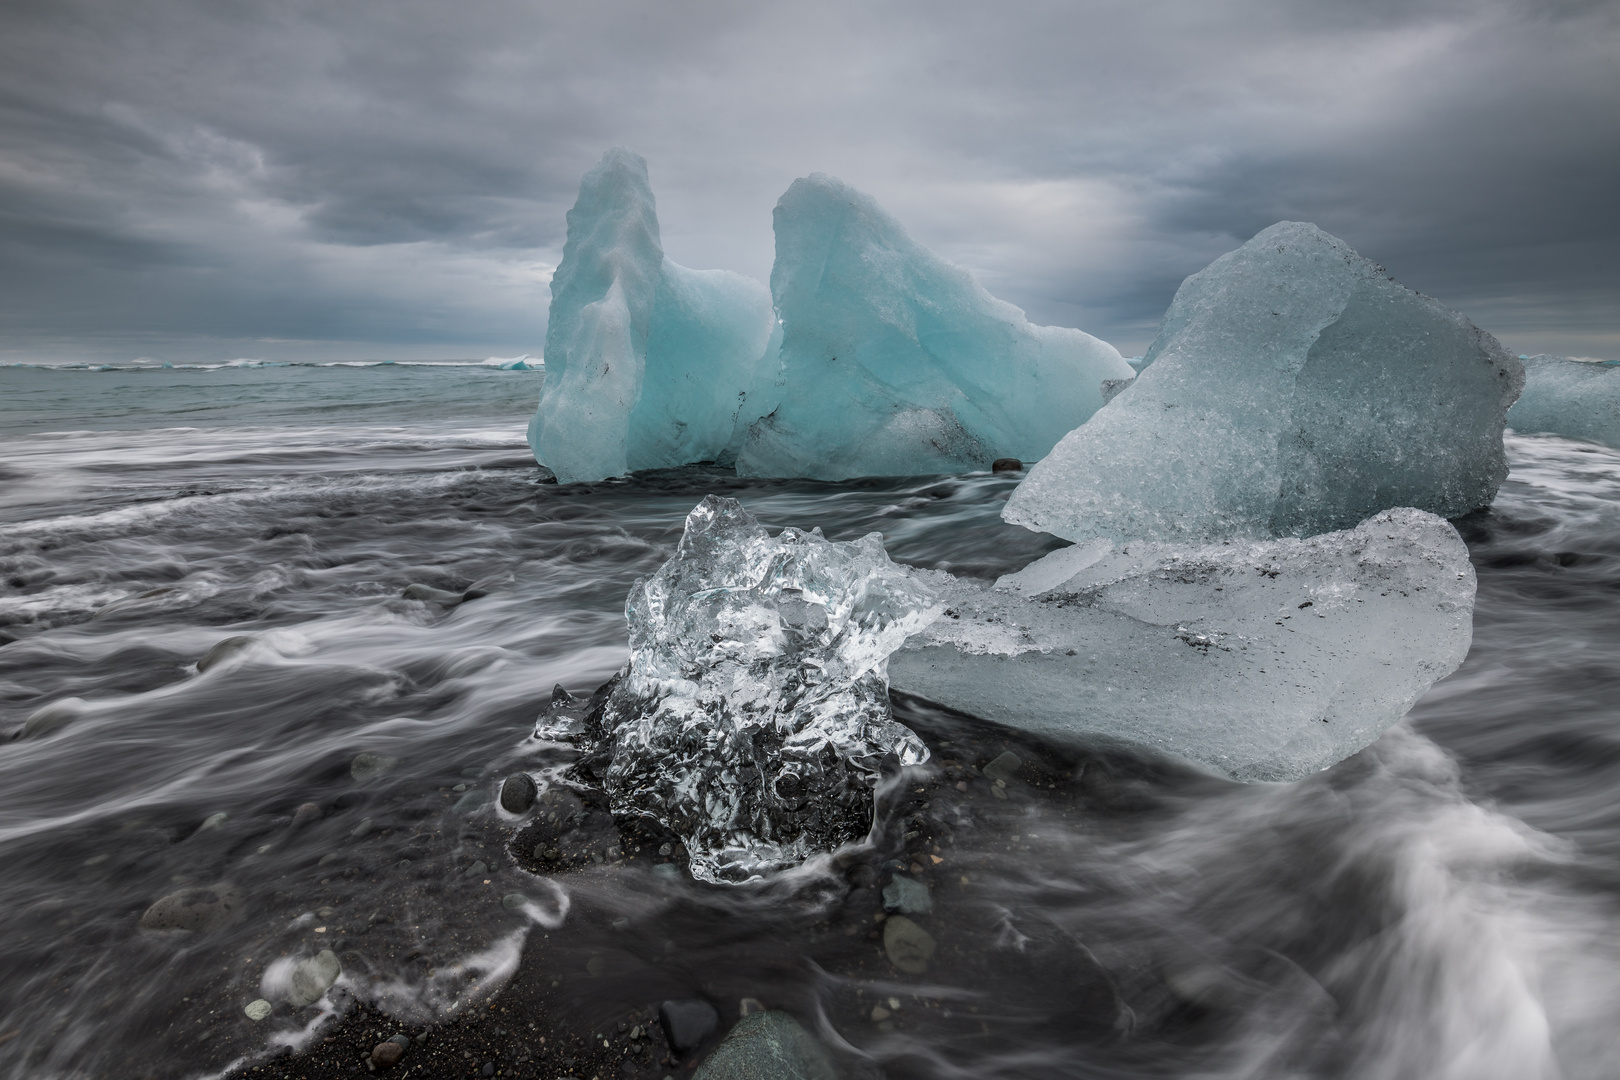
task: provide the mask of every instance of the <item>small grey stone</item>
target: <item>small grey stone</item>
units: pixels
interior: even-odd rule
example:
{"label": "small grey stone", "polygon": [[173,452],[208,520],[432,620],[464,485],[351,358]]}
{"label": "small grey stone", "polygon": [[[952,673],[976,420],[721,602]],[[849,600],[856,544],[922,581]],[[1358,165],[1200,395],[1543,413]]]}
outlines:
{"label": "small grey stone", "polygon": [[210,648],[197,663],[198,673],[205,672],[246,650],[256,640],[251,636],[233,636],[220,641]]}
{"label": "small grey stone", "polygon": [[374,820],[368,817],[359,822],[350,832],[350,837],[354,839],[360,839],[370,834],[374,829]]}
{"label": "small grey stone", "polygon": [[464,594],[440,589],[422,583],[414,583],[407,586],[401,595],[406,599],[433,603],[446,607],[455,607],[464,601]]}
{"label": "small grey stone", "polygon": [[888,918],[884,923],[883,941],[885,952],[895,967],[908,974],[920,974],[924,973],[937,948],[935,940],[919,925],[902,915],[895,915]]}
{"label": "small grey stone", "polygon": [[297,807],[293,816],[291,824],[292,828],[299,829],[321,818],[323,814],[320,806],[312,802],[307,802]]}
{"label": "small grey stone", "polygon": [[411,1037],[402,1033],[397,1033],[390,1037],[387,1041],[393,1042],[405,1048],[409,1047],[411,1043]]}
{"label": "small grey stone", "polygon": [[523,894],[517,893],[511,893],[506,895],[502,899],[502,904],[504,908],[511,910],[516,910],[521,908],[527,903],[527,899]]}
{"label": "small grey stone", "polygon": [[184,889],[164,896],[150,906],[142,915],[139,924],[142,928],[152,930],[179,930],[197,933],[209,932],[228,923],[242,904],[240,894],[231,886],[223,884],[209,887]]}
{"label": "small grey stone", "polygon": [[351,761],[350,771],[352,778],[358,781],[364,781],[391,771],[402,762],[399,758],[372,752],[361,752]]}
{"label": "small grey stone", "polygon": [[245,1006],[244,1012],[251,1021],[260,1022],[271,1014],[273,1007],[269,1001],[264,999],[256,999]]}
{"label": "small grey stone", "polygon": [[523,814],[534,804],[537,794],[537,787],[533,779],[526,773],[516,773],[506,779],[501,786],[500,802],[503,809],[514,814]]}
{"label": "small grey stone", "polygon": [[74,697],[60,699],[44,706],[30,714],[25,721],[21,734],[23,738],[31,738],[46,735],[63,727],[80,717],[86,709],[86,702],[82,699]]}
{"label": "small grey stone", "polygon": [[742,1018],[693,1076],[693,1080],[838,1080],[838,1070],[823,1046],[790,1015],[780,1011],[768,1010],[750,1013]]}
{"label": "small grey stone", "polygon": [[1005,751],[994,759],[985,765],[982,772],[993,780],[998,779],[1009,782],[1015,778],[1022,761],[1018,756],[1010,751]]}
{"label": "small grey stone", "polygon": [[338,852],[333,852],[322,856],[317,863],[317,867],[324,867],[340,860],[341,856]]}
{"label": "small grey stone", "polygon": [[489,868],[485,862],[480,860],[473,863],[466,872],[466,876],[470,878],[480,878],[489,873]]}
{"label": "small grey stone", "polygon": [[697,1048],[714,1033],[718,1025],[718,1014],[713,1005],[702,999],[665,1000],[660,1007],[660,1020],[670,1045],[679,1052],[686,1053]]}
{"label": "small grey stone", "polygon": [[933,906],[930,892],[925,883],[897,873],[882,891],[883,903],[885,910],[906,915],[926,915],[932,912]]}
{"label": "small grey stone", "polygon": [[335,953],[330,950],[322,950],[314,956],[303,960],[294,967],[289,983],[287,999],[293,1006],[300,1008],[318,1001],[335,982],[341,972],[341,966]]}
{"label": "small grey stone", "polygon": [[202,822],[197,830],[198,833],[217,828],[222,825],[227,821],[229,816],[227,812],[221,811],[209,815]]}

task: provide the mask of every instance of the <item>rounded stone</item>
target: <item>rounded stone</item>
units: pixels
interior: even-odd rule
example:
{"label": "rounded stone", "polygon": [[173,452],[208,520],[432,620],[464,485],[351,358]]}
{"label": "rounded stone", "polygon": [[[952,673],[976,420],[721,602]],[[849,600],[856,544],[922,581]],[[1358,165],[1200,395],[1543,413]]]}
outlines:
{"label": "rounded stone", "polygon": [[297,964],[293,970],[289,983],[287,998],[292,1005],[300,1008],[318,1001],[335,982],[341,972],[341,965],[335,953],[328,948]]}
{"label": "rounded stone", "polygon": [[246,650],[255,640],[250,636],[234,636],[220,641],[213,646],[197,661],[197,669],[199,673],[205,672]]}
{"label": "rounded stone", "polygon": [[391,771],[402,762],[399,758],[372,752],[361,752],[351,761],[350,771],[352,778],[357,781],[364,781]]}
{"label": "rounded stone", "polygon": [[387,1067],[398,1063],[404,1055],[405,1048],[397,1042],[391,1041],[385,1041],[376,1045],[371,1052],[370,1059],[373,1064],[378,1067]]}
{"label": "rounded stone", "polygon": [[500,802],[503,809],[514,814],[524,814],[534,803],[537,796],[537,787],[533,779],[526,773],[515,773],[503,782],[500,795]]}
{"label": "rounded stone", "polygon": [[258,1022],[269,1016],[274,1008],[269,1001],[264,999],[256,999],[245,1006],[244,1012],[251,1021]]}
{"label": "rounded stone", "polygon": [[1014,472],[1022,471],[1024,465],[1020,459],[1012,458],[999,458],[994,460],[991,467],[993,473]]}
{"label": "rounded stone", "polygon": [[511,893],[504,896],[502,900],[503,907],[510,910],[516,910],[521,908],[527,903],[527,899],[523,894],[517,893]]}
{"label": "rounded stone", "polygon": [[217,929],[230,921],[241,905],[241,896],[232,886],[222,885],[183,889],[160,898],[145,911],[138,922],[141,928],[151,930],[178,930],[196,933],[204,933]]}
{"label": "rounded stone", "polygon": [[937,948],[935,940],[919,925],[902,915],[893,915],[884,922],[883,943],[886,954],[896,968],[909,974],[920,974],[924,973]]}

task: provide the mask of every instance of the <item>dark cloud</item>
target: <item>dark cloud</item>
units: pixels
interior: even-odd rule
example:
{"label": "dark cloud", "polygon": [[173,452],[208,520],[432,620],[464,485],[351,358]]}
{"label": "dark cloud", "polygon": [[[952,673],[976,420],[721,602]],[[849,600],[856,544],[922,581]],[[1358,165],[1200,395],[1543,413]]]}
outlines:
{"label": "dark cloud", "polygon": [[1402,281],[1459,307],[1521,349],[1620,354],[1620,210],[1620,25],[1614,4],[1507,0],[1283,0],[964,3],[543,2],[252,3],[227,0],[14,0],[0,12],[0,347],[5,354],[181,350],[537,351],[544,334],[545,283],[580,175],[611,144],[631,145],[649,158],[668,252],[681,262],[769,275],[771,205],[796,175],[827,170],[876,195],[921,238],[1042,321],[1079,325],[1139,351],[1181,278],[1277,219],[1311,219],[1390,267]]}

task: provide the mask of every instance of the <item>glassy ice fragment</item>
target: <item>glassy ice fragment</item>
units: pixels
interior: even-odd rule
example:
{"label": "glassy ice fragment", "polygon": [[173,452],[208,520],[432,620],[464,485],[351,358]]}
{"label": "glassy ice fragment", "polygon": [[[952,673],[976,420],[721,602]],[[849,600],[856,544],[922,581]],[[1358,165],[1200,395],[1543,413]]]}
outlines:
{"label": "glassy ice fragment", "polygon": [[1525,358],[1526,380],[1524,391],[1507,416],[1507,423],[1519,433],[1554,433],[1568,437],[1586,439],[1620,448],[1620,363],[1613,361],[1561,357],[1544,354]]}
{"label": "glassy ice fragment", "polygon": [[1059,443],[1016,490],[1003,514],[1007,521],[1074,540],[1148,538],[1182,542],[1309,535],[1348,527],[1389,506],[1411,506],[1451,518],[1490,503],[1507,472],[1502,445],[1503,417],[1523,386],[1522,364],[1464,317],[1396,283],[1387,272],[1312,224],[1283,221],[1182,283],[1134,382]]}
{"label": "glassy ice fragment", "polygon": [[1021,310],[993,297],[966,272],[919,245],[875,200],[826,175],[815,174],[794,182],[775,207],[776,258],[770,285],[781,322],[780,403],[747,431],[736,459],[739,474],[837,479],[868,475],[902,475],[989,469],[996,458],[1038,459],[1136,374],[1113,347],[1079,330],[1031,325]]}
{"label": "glassy ice fragment", "polygon": [[633,470],[675,466],[722,457],[738,432],[775,404],[760,397],[774,392],[775,348],[762,372],[776,324],[768,289],[755,280],[724,270],[695,271],[665,258],[645,160],[624,148],[614,148],[582,179],[578,200],[568,214],[568,233],[563,257],[553,277],[541,399],[527,436],[535,457],[564,483],[600,479]]}
{"label": "glassy ice fragment", "polygon": [[945,602],[945,612],[890,659],[894,688],[1057,741],[1143,745],[1241,781],[1294,780],[1329,766],[1361,749],[1402,718],[1421,694],[1462,662],[1471,642],[1475,578],[1465,545],[1449,522],[1417,509],[1399,508],[1376,515],[1354,529],[1298,539],[1193,546],[1146,542],[1064,548],[989,587],[936,572],[917,572]]}
{"label": "glassy ice fragment", "polygon": [[797,864],[810,855],[865,836],[872,822],[873,790],[886,763],[908,766],[926,760],[929,751],[911,731],[893,720],[887,695],[887,656],[941,611],[928,589],[888,559],[877,532],[847,543],[789,528],[773,538],[739,502],[710,495],[690,513],[677,553],[653,575],[637,583],[626,602],[632,659],[603,701],[597,731],[612,756],[603,780],[614,814],[652,817],[679,835],[689,851],[693,876],[710,881],[743,881]]}

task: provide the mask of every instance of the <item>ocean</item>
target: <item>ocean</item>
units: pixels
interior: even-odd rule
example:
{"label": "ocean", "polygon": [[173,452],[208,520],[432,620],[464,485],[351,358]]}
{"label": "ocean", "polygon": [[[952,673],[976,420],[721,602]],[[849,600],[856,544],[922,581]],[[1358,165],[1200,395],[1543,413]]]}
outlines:
{"label": "ocean", "polygon": [[[701,466],[578,486],[545,483],[522,437],[543,373],[476,363],[282,365],[245,362],[187,367],[0,367],[0,1003],[0,1074],[34,1078],[213,1076],[317,1044],[352,1002],[425,1026],[488,1002],[529,955],[544,953],[560,1012],[532,1022],[590,1032],[662,998],[703,996],[734,1017],[745,997],[793,1012],[855,1076],[952,1077],[1598,1078],[1620,1071],[1620,451],[1550,436],[1508,435],[1511,474],[1494,505],[1457,521],[1480,577],[1470,657],[1373,747],[1298,784],[1235,785],[1145,756],[1044,747],[1006,730],[900,699],[896,710],[933,748],[934,762],[885,795],[867,856],[816,863],[762,888],[699,885],[645,852],[610,846],[568,874],[536,874],[517,819],[491,801],[499,779],[522,768],[562,791],[565,762],[528,736],[556,686],[588,694],[625,660],[624,596],[671,554],[686,514],[709,492],[738,498],[768,526],[820,527],[833,540],[880,531],[894,560],[989,579],[1061,545],[999,521],[1016,475],[970,474],[830,483],[749,479]],[[876,889],[894,857],[931,885],[937,958],[925,976],[899,976],[882,961]],[[142,929],[142,913],[163,896],[194,889],[229,890],[233,917],[207,934]],[[326,948],[342,961],[338,987],[319,1003],[252,1020],[243,1007],[285,988],[294,964]],[[1010,748],[1028,765],[1003,799],[978,782],[978,767]],[[501,1061],[501,1075],[557,1077],[560,1068],[528,1048]],[[402,597],[412,583],[478,597],[454,607]],[[226,661],[198,672],[197,661],[226,639],[248,638]],[[670,1065],[629,1055],[621,1075],[666,1076]]]}

